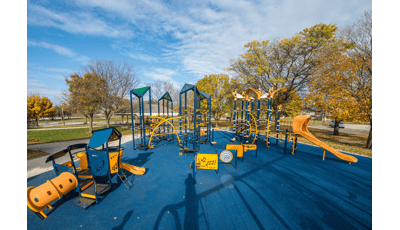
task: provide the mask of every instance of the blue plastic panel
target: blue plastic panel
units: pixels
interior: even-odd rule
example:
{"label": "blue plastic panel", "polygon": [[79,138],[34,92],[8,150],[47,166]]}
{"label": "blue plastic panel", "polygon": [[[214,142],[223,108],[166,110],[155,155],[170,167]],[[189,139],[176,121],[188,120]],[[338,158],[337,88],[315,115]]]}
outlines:
{"label": "blue plastic panel", "polygon": [[92,148],[96,148],[107,142],[112,133],[113,129],[111,128],[107,128],[109,129],[105,129],[97,131],[94,132],[90,140],[89,141],[88,147]]}

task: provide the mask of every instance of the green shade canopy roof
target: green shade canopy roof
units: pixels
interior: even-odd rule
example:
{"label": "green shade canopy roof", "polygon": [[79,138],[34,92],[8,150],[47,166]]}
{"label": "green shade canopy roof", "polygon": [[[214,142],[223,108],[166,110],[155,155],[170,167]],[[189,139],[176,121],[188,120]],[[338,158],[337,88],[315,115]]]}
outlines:
{"label": "green shade canopy roof", "polygon": [[138,97],[142,97],[150,88],[149,86],[145,87],[144,87],[130,90],[130,92],[134,94]]}

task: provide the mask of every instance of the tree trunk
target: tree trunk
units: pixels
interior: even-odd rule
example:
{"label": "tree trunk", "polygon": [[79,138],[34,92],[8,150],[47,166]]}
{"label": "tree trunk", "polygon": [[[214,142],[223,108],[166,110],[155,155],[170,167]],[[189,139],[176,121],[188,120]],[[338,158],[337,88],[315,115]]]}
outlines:
{"label": "tree trunk", "polygon": [[39,119],[36,119],[36,125],[38,128],[39,123]]}
{"label": "tree trunk", "polygon": [[93,130],[93,115],[89,115],[90,121],[89,132],[91,133]]}
{"label": "tree trunk", "polygon": [[110,126],[110,124],[111,112],[107,112],[109,113],[105,112],[106,118],[106,120],[107,128],[111,127]]}
{"label": "tree trunk", "polygon": [[371,149],[372,149],[372,118],[370,121],[370,128],[369,135],[367,141],[366,148]]}
{"label": "tree trunk", "polygon": [[65,125],[64,116],[63,111],[63,107],[61,110],[61,117],[64,127]]}
{"label": "tree trunk", "polygon": [[334,135],[339,135],[339,121],[336,121],[335,119],[334,133]]}

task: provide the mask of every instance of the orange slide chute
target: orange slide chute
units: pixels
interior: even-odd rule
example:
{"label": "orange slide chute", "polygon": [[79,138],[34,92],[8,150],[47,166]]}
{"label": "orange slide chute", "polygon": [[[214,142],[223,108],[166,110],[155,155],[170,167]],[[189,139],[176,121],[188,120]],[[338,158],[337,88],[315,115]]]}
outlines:
{"label": "orange slide chute", "polygon": [[304,137],[305,138],[316,145],[330,152],[337,157],[345,161],[356,163],[358,159],[352,156],[345,154],[341,153],[338,151],[332,148],[326,144],[320,141],[309,132],[307,127],[311,119],[311,117],[307,116],[298,116],[296,117],[295,117],[292,124],[293,130],[293,132]]}
{"label": "orange slide chute", "polygon": [[139,175],[143,175],[145,173],[146,169],[144,167],[140,167],[124,163],[121,163],[120,166],[120,168],[124,169],[132,173],[133,174]]}

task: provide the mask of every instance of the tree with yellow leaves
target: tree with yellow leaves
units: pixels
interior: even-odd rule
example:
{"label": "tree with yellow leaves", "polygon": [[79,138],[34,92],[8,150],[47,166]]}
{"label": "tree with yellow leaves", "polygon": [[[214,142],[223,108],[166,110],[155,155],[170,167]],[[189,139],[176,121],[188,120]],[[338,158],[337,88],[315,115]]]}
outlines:
{"label": "tree with yellow leaves", "polygon": [[310,89],[309,102],[314,102],[316,106],[320,108],[324,111],[328,111],[332,113],[332,117],[337,121],[342,120],[352,121],[353,120],[370,122],[370,131],[366,146],[368,148],[372,148],[372,18],[371,12],[365,12],[363,17],[350,26],[346,27],[340,31],[338,39],[325,48],[319,55],[319,62],[313,67],[313,80]]}
{"label": "tree with yellow leaves", "polygon": [[284,104],[283,104],[281,109],[282,115],[286,116],[287,117],[295,117],[299,115],[300,115],[300,111],[302,110],[303,106],[303,100],[297,93],[293,91],[292,94],[293,95],[290,95],[291,100],[289,100]]}
{"label": "tree with yellow leaves", "polygon": [[[273,41],[254,41],[245,45],[247,51],[236,60],[232,60],[229,70],[237,74],[248,86],[256,89],[261,88],[261,91],[267,92],[272,87],[275,89],[285,87],[286,91],[282,91],[274,97],[273,104],[274,111],[277,111],[277,105],[286,104],[293,100],[294,92],[299,93],[305,91],[310,80],[311,72],[316,63],[318,54],[334,38],[337,28],[335,25],[317,24],[296,34],[292,38],[277,39]],[[277,119],[277,113],[275,113],[275,119]]]}
{"label": "tree with yellow leaves", "polygon": [[86,73],[82,78],[77,74],[70,75],[70,79],[66,78],[65,80],[69,87],[68,92],[69,90],[68,101],[69,105],[71,109],[82,114],[90,120],[89,132],[93,132],[93,118],[96,111],[100,109],[102,96],[104,93],[102,90],[107,82],[102,78],[100,78],[97,74],[93,73]]}
{"label": "tree with yellow leaves", "polygon": [[46,97],[40,97],[40,95],[35,94],[31,96],[27,96],[27,114],[28,126],[32,119],[36,121],[36,126],[38,126],[39,120],[40,118],[47,117],[51,117],[55,112],[55,108],[54,110],[53,103]]}
{"label": "tree with yellow leaves", "polygon": [[[196,85],[199,90],[210,95],[211,95],[211,114],[214,118],[217,123],[216,125],[218,126],[218,122],[225,113],[229,112],[229,106],[233,106],[227,103],[228,97],[232,96],[230,84],[229,80],[229,76],[226,74],[211,74],[209,75],[205,75],[205,77],[197,82]],[[206,102],[201,102],[201,110],[207,110]]]}

